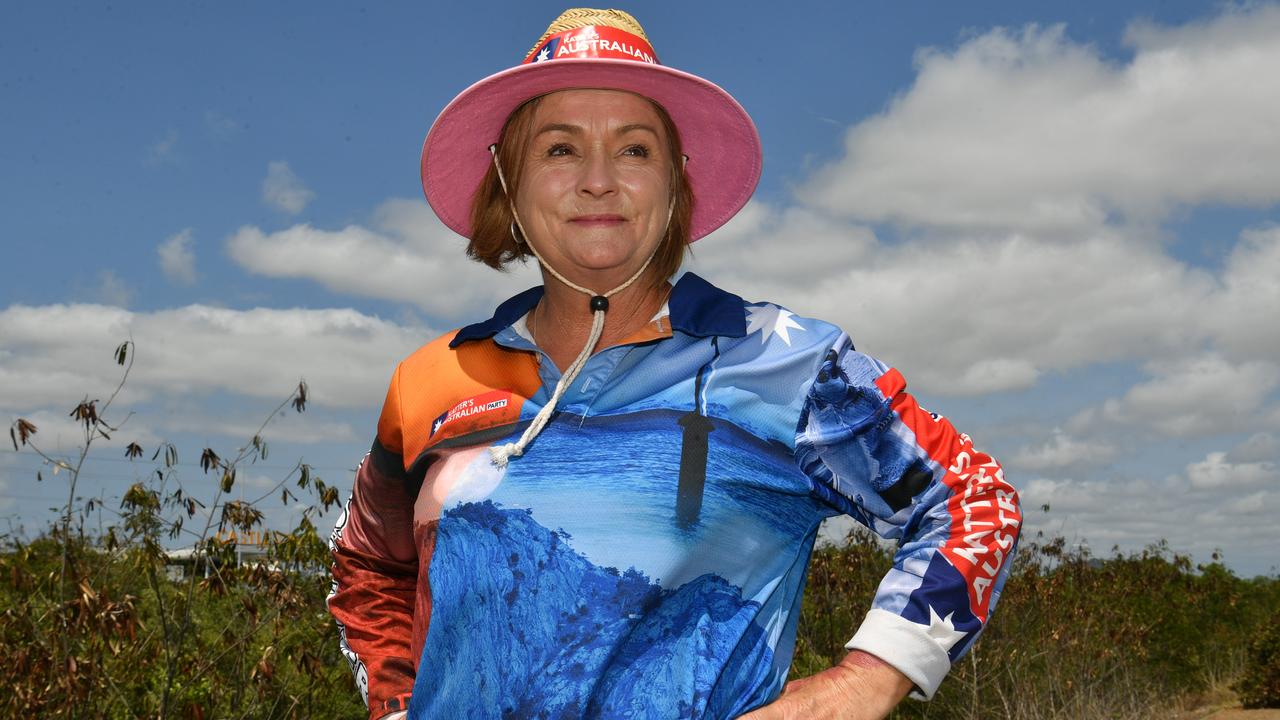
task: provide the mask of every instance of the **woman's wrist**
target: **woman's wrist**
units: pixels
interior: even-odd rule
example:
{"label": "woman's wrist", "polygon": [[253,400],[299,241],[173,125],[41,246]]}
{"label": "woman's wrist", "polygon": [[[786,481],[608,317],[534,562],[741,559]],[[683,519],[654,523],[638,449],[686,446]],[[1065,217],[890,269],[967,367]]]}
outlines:
{"label": "woman's wrist", "polygon": [[817,674],[788,683],[782,695],[773,703],[743,716],[742,720],[808,720],[837,719],[878,720],[884,718],[911,689],[912,683],[902,673],[878,658],[862,651],[852,651],[836,665]]}

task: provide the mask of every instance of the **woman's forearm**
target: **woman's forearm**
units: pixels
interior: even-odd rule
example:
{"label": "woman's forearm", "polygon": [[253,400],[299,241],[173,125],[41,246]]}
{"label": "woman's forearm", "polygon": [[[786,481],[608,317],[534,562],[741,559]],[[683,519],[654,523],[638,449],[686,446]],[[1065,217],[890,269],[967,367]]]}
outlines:
{"label": "woman's forearm", "polygon": [[781,696],[769,705],[742,716],[742,720],[818,720],[825,719],[878,720],[885,717],[910,690],[912,685],[908,678],[887,663],[865,652],[852,651],[838,664],[815,675],[788,683]]}

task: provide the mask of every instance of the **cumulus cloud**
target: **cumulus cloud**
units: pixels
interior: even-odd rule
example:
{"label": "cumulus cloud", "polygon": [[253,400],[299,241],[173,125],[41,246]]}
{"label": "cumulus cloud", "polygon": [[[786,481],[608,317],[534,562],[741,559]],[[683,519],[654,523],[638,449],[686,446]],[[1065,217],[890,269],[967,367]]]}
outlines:
{"label": "cumulus cloud", "polygon": [[179,158],[177,151],[179,136],[177,130],[169,129],[164,136],[147,147],[145,156],[148,164],[155,165],[172,164],[177,162]]}
{"label": "cumulus cloud", "polygon": [[162,271],[166,278],[172,282],[185,285],[193,285],[196,280],[194,242],[191,229],[187,228],[167,239],[156,247]]}
{"label": "cumulus cloud", "polygon": [[1238,490],[1268,483],[1275,484],[1280,478],[1280,474],[1274,462],[1231,462],[1227,460],[1227,452],[1213,452],[1208,454],[1204,460],[1189,464],[1186,469],[1187,476],[1194,488],[1214,488],[1228,490]]}
{"label": "cumulus cloud", "polygon": [[1221,292],[1216,293],[1207,307],[1206,324],[1218,346],[1235,358],[1280,358],[1280,281],[1280,228],[1270,227],[1246,230],[1229,256],[1221,280]]}
{"label": "cumulus cloud", "polygon": [[[1273,520],[1280,509],[1280,468],[1275,439],[1266,433],[1258,433],[1228,452],[1212,451],[1163,477],[1106,473],[1081,473],[1080,464],[1066,461],[1076,440],[1062,431],[1055,431],[1052,442],[1015,454],[1007,467],[1040,465],[1055,476],[1035,477],[1018,485],[1024,509],[1050,505],[1049,515],[1028,511],[1027,531],[1063,536],[1073,541],[1085,541],[1099,552],[1106,553],[1115,545],[1125,552],[1139,550],[1165,538],[1174,549],[1206,562],[1215,550],[1225,549],[1227,562],[1245,574],[1275,572],[1274,546],[1280,539]],[[1090,442],[1089,452],[1097,451]]]}
{"label": "cumulus cloud", "polygon": [[1218,203],[1264,206],[1280,199],[1280,77],[1272,69],[1280,65],[1280,6],[1228,12],[1209,21],[1171,29],[1140,24],[1126,35],[1133,58],[1120,64],[1103,57],[1096,47],[1074,43],[1062,26],[997,29],[968,40],[952,51],[933,49],[918,53],[916,81],[881,114],[850,128],[845,140],[845,156],[816,174],[799,195],[828,212],[862,221],[889,221],[909,226],[1072,233],[1100,226],[1116,216],[1135,222],[1157,220],[1179,204]]}
{"label": "cumulus cloud", "polygon": [[1232,463],[1246,463],[1264,461],[1280,461],[1280,441],[1273,434],[1263,432],[1254,434],[1227,453],[1226,460]]}
{"label": "cumulus cloud", "polygon": [[1148,368],[1152,378],[1130,388],[1123,397],[1108,399],[1101,407],[1087,410],[1072,420],[1070,427],[1081,429],[1099,420],[1132,428],[1149,429],[1165,435],[1177,437],[1238,432],[1256,426],[1259,411],[1265,406],[1269,393],[1280,385],[1280,366],[1266,361],[1231,362],[1216,354],[1212,353],[1149,363]]}
{"label": "cumulus cloud", "polygon": [[99,272],[97,285],[94,289],[92,295],[103,304],[124,308],[130,305],[136,294],[136,290],[112,270],[106,269]]}
{"label": "cumulus cloud", "polygon": [[105,396],[116,383],[119,369],[110,358],[116,345],[130,337],[136,344],[136,361],[128,388],[127,405],[161,394],[178,397],[191,393],[227,392],[245,396],[278,399],[288,394],[301,378],[308,380],[316,404],[340,407],[365,407],[382,396],[395,361],[435,335],[431,330],[404,327],[351,310],[270,309],[234,310],[197,305],[151,312],[131,312],[117,307],[83,305],[11,306],[0,313],[0,408],[18,414],[34,408],[59,407],[88,393]]}
{"label": "cumulus cloud", "polygon": [[[777,216],[806,218],[804,222],[763,223],[756,232],[741,227],[726,235],[714,234],[695,246],[696,260],[688,266],[743,294],[761,292],[803,314],[827,319],[845,327],[859,347],[903,369],[913,384],[934,394],[973,395],[1031,387],[1044,372],[1068,370],[1102,362],[1149,357],[1152,352],[1181,347],[1204,338],[1204,306],[1217,287],[1214,276],[1172,259],[1157,245],[1129,240],[1113,231],[1099,230],[1068,245],[1016,234],[993,238],[959,237],[888,244],[878,242],[863,228],[850,224],[844,237],[828,219],[828,237],[820,240],[798,270],[785,256],[810,252],[812,212],[795,211]],[[811,271],[811,277],[788,278],[786,273]],[[750,258],[763,252],[764,263]]]}
{"label": "cumulus cloud", "polygon": [[781,207],[753,200],[724,226],[691,246],[686,268],[738,290],[772,300],[785,295],[804,303],[804,296],[797,292],[827,279],[838,279],[849,269],[869,261],[879,244],[871,230],[821,212],[802,207]]}
{"label": "cumulus cloud", "polygon": [[1273,516],[1280,510],[1280,488],[1275,483],[1244,495],[1227,487],[1198,485],[1181,472],[1164,478],[1043,478],[1030,481],[1018,487],[1025,508],[1037,508],[1044,504],[1050,505],[1050,513],[1028,512],[1027,532],[1040,531],[1078,541],[1086,539],[1097,552],[1107,553],[1113,545],[1125,551],[1139,550],[1164,538],[1178,552],[1188,553],[1205,562],[1215,550],[1226,549],[1226,561],[1246,574],[1260,574],[1275,571],[1274,547],[1278,539]]}
{"label": "cumulus cloud", "polygon": [[285,161],[273,161],[268,164],[268,172],[262,184],[262,199],[268,205],[290,215],[296,215],[304,210],[314,196],[314,192],[307,188]]}
{"label": "cumulus cloud", "polygon": [[[267,438],[273,442],[306,444],[327,443],[349,443],[365,439],[365,427],[359,433],[347,422],[319,419],[313,413],[301,414],[289,413],[272,420]],[[262,422],[262,418],[237,417],[210,416],[206,412],[176,415],[165,427],[169,432],[184,432],[204,436],[215,435],[243,441],[254,436]],[[364,398],[363,405],[374,408],[380,400],[376,394]]]}
{"label": "cumulus cloud", "polygon": [[1040,445],[1026,447],[1011,456],[1007,464],[1007,468],[1038,472],[1061,470],[1068,468],[1104,464],[1116,456],[1117,450],[1113,445],[1103,442],[1078,440],[1059,428],[1055,428],[1050,439]]}
{"label": "cumulus cloud", "polygon": [[[1255,228],[1245,233],[1221,270],[1201,269],[1171,257],[1154,230],[1173,208],[1208,203],[1267,205],[1280,199],[1280,150],[1280,77],[1269,70],[1280,60],[1280,7],[1235,11],[1179,29],[1137,25],[1127,35],[1133,58],[1116,63],[1097,48],[1073,42],[1063,28],[997,29],[970,39],[951,50],[921,51],[916,81],[883,112],[849,129],[845,155],[803,183],[790,204],[752,203],[724,228],[696,244],[687,267],[750,299],[768,299],[844,326],[858,346],[905,370],[915,388],[933,394],[972,395],[1027,389],[1049,374],[1110,362],[1135,362],[1206,347],[1236,365],[1280,356],[1280,339],[1270,311],[1280,298],[1280,228]],[[301,225],[274,234],[248,226],[227,241],[233,257],[251,271],[270,276],[309,278],[342,292],[411,303],[431,316],[455,321],[478,315],[523,285],[459,261],[462,247],[421,202],[392,203],[383,206],[373,225],[330,230]],[[887,221],[913,228],[905,237],[890,242],[878,239],[868,224]]]}
{"label": "cumulus cloud", "polygon": [[229,139],[242,130],[242,125],[233,118],[215,110],[207,110],[204,114],[204,120],[207,131],[212,136],[220,140]]}
{"label": "cumulus cloud", "polygon": [[233,259],[248,271],[271,277],[312,279],[334,291],[413,304],[434,317],[456,322],[491,312],[495,303],[540,281],[532,267],[518,266],[511,273],[500,273],[465,258],[465,240],[449,231],[421,200],[389,200],[375,212],[371,229],[356,224],[337,230],[323,230],[304,223],[272,234],[246,225],[227,240],[227,249]]}

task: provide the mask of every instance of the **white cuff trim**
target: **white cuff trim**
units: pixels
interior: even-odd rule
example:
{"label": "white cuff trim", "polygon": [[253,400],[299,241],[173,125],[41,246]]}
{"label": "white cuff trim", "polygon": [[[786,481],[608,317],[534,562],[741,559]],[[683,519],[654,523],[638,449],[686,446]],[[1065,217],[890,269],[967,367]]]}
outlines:
{"label": "white cuff trim", "polygon": [[911,697],[921,700],[930,700],[952,666],[947,653],[928,633],[928,628],[905,619],[898,615],[881,609],[871,609],[855,635],[845,646],[848,650],[860,650],[876,656],[908,677],[914,684],[916,689],[911,692]]}

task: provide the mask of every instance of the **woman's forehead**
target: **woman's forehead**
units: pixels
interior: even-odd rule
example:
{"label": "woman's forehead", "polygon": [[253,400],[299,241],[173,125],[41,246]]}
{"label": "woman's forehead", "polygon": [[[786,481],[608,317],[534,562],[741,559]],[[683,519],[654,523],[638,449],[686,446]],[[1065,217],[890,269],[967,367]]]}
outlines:
{"label": "woman's forehead", "polygon": [[635,125],[649,128],[660,137],[664,136],[661,118],[652,100],[630,92],[604,89],[571,89],[551,93],[541,98],[535,111],[533,124],[535,132],[548,125],[575,127],[585,130],[595,127],[615,129]]}

